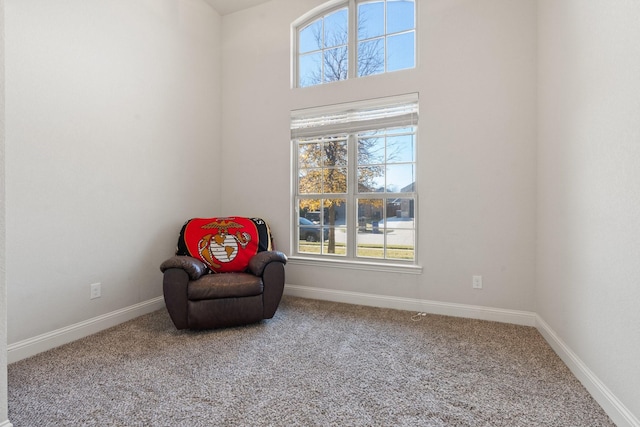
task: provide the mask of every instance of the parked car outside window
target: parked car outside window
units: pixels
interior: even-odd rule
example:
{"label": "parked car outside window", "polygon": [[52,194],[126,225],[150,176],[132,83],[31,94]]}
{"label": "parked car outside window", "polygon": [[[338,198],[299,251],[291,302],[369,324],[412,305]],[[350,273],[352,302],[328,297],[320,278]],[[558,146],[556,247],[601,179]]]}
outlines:
{"label": "parked car outside window", "polygon": [[[321,229],[311,221],[308,219],[300,216],[299,221],[300,228],[299,231],[299,235],[301,240],[305,240],[308,242],[316,242],[320,241],[320,233]],[[324,239],[328,240],[329,231],[326,227],[323,231]]]}

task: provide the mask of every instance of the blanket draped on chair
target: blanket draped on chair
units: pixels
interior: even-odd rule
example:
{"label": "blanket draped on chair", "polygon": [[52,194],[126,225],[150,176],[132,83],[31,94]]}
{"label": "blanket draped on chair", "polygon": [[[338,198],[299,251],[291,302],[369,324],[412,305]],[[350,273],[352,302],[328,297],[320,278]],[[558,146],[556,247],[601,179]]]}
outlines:
{"label": "blanket draped on chair", "polygon": [[195,218],[188,220],[181,229],[177,247],[176,255],[186,255],[199,259],[205,263],[212,272],[217,273],[245,271],[252,256],[259,252],[272,249],[272,237],[268,226],[265,221],[259,218],[234,217]]}

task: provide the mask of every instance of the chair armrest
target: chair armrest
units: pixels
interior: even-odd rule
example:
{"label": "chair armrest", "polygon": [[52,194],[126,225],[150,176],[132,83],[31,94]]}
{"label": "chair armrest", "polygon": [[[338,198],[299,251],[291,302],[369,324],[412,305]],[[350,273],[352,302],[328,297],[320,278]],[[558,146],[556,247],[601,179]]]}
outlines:
{"label": "chair armrest", "polygon": [[249,262],[249,269],[251,273],[257,276],[262,276],[265,268],[269,263],[274,262],[279,262],[286,265],[287,259],[285,254],[279,251],[263,251],[258,253],[251,258]]}
{"label": "chair armrest", "polygon": [[277,309],[283,294],[284,288],[285,278],[284,263],[278,262],[270,262],[265,267],[262,278],[264,286],[263,295],[263,318],[268,319],[273,317]]}
{"label": "chair armrest", "polygon": [[174,256],[161,263],[160,270],[164,273],[167,269],[176,268],[184,270],[189,276],[190,280],[196,280],[206,273],[208,269],[204,263],[195,258],[187,256]]}
{"label": "chair armrest", "polygon": [[174,324],[178,330],[188,328],[188,291],[189,277],[186,271],[180,268],[168,268],[163,273],[163,293],[166,307]]}

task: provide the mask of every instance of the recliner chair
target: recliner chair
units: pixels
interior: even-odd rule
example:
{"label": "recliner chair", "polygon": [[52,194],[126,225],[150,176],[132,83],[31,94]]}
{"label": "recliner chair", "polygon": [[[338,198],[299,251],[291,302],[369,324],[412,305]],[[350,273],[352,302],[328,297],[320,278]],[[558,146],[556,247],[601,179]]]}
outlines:
{"label": "recliner chair", "polygon": [[[274,317],[283,293],[285,276],[283,270],[288,258],[284,253],[272,250],[262,250],[249,257],[246,269],[240,271],[219,273],[211,272],[211,252],[206,252],[206,243],[202,238],[196,251],[205,258],[179,254],[168,259],[161,264],[160,269],[164,273],[163,290],[166,306],[172,320],[177,329],[208,329],[242,325],[256,322]],[[221,235],[228,238],[228,225]],[[267,233],[270,247],[271,233]],[[187,225],[181,231],[181,240]],[[223,242],[225,239],[218,239],[218,243]]]}

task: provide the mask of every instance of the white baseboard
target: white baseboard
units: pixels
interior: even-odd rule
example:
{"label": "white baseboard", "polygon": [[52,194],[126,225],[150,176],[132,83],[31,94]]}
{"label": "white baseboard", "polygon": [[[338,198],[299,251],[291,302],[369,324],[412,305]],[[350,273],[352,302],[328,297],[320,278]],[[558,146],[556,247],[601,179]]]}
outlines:
{"label": "white baseboard", "polygon": [[541,334],[558,355],[609,416],[618,427],[640,427],[640,421],[625,406],[569,347],[563,341],[540,316],[536,316],[536,327]]}
{"label": "white baseboard", "polygon": [[501,322],[527,326],[536,326],[536,315],[532,312],[483,307],[479,306],[441,302],[426,300],[361,293],[302,286],[294,285],[286,285],[284,293],[288,295],[306,298],[332,301],[369,306],[388,308],[434,314]]}
{"label": "white baseboard", "polygon": [[5,421],[1,423],[0,422],[0,427],[13,427],[12,422],[11,424],[8,420],[6,421]]}
{"label": "white baseboard", "polygon": [[7,347],[7,363],[12,363],[21,360],[39,353],[96,333],[103,330],[140,316],[160,309],[165,306],[164,298],[162,296],[140,303],[78,323],[53,331],[9,345]]}

